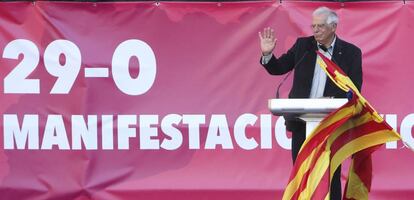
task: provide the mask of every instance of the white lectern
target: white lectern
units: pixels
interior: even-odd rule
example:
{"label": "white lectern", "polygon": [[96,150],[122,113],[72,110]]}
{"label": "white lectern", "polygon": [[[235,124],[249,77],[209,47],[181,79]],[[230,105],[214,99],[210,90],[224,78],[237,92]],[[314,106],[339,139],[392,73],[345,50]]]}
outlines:
{"label": "white lectern", "polygon": [[344,98],[339,99],[329,98],[321,98],[319,99],[270,99],[268,102],[268,107],[271,112],[275,115],[280,116],[288,114],[295,115],[306,122],[306,136],[308,136],[317,126],[324,117],[333,111],[334,111],[349,101]]}

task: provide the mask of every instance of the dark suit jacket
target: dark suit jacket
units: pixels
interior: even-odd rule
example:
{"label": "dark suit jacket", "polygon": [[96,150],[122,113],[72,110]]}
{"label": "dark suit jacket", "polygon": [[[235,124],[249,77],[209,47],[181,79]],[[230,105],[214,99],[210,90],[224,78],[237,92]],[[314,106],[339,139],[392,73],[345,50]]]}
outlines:
{"label": "dark suit jacket", "polygon": [[[275,75],[281,75],[290,71],[295,67],[293,83],[292,88],[289,94],[289,98],[309,98],[313,77],[317,55],[315,51],[317,50],[317,43],[313,36],[308,37],[298,38],[295,44],[284,54],[278,58],[273,55],[271,59],[267,64],[263,65],[270,74]],[[348,75],[359,90],[361,90],[362,82],[362,69],[361,65],[362,61],[360,49],[354,45],[342,40],[337,37],[336,40],[333,53],[333,61]],[[346,93],[340,89],[328,78],[327,79],[323,96],[341,98],[346,98]]]}
{"label": "dark suit jacket", "polygon": [[[316,52],[317,48],[317,43],[313,36],[308,37],[298,38],[295,44],[284,54],[277,58],[273,55],[271,59],[267,64],[263,65],[270,74],[275,75],[282,75],[294,69],[294,76],[292,88],[289,94],[289,98],[309,98],[312,84],[316,61],[317,56]],[[361,91],[362,81],[362,65],[361,51],[358,47],[342,40],[337,37],[336,40],[332,57],[334,62],[349,76],[357,88]],[[342,98],[346,98],[346,93],[340,89],[328,78],[327,79],[324,91],[324,96],[329,97]],[[303,121],[297,119],[296,116],[286,115],[285,117],[287,130],[292,131],[304,129],[305,125]]]}

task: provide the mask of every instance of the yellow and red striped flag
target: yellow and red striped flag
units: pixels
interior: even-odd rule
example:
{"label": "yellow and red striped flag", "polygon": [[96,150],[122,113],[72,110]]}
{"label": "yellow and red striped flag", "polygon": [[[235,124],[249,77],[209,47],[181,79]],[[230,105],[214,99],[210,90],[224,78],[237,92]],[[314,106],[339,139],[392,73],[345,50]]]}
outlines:
{"label": "yellow and red striped flag", "polygon": [[320,200],[329,199],[329,194],[330,184],[334,172],[345,159],[352,156],[352,161],[345,190],[343,199],[349,200],[353,199],[358,200],[368,199],[368,193],[370,190],[372,175],[371,168],[371,154],[383,144],[387,142],[401,139],[399,135],[385,122],[359,92],[353,83],[338,66],[317,51],[318,55],[317,62],[327,74],[330,79],[341,89],[349,93],[351,97],[347,103],[334,112],[328,115],[310,135],[303,144],[292,170],[291,175],[283,196],[283,200],[292,200],[290,199],[307,200],[311,199]]}

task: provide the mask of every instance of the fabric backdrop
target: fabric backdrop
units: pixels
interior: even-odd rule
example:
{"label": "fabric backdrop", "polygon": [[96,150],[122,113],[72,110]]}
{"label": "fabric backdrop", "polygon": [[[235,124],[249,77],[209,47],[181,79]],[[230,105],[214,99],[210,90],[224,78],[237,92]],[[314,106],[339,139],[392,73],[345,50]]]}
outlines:
{"label": "fabric backdrop", "polygon": [[[292,166],[290,152],[290,135],[284,130],[283,119],[271,115],[267,107],[267,100],[275,97],[275,88],[283,77],[269,75],[259,63],[260,54],[258,32],[269,26],[275,29],[278,40],[275,51],[278,56],[292,46],[297,36],[310,36],[311,12],[319,6],[324,5],[336,10],[340,18],[337,32],[339,37],[360,47],[363,53],[363,94],[397,131],[408,145],[414,146],[412,128],[414,123],[412,50],[414,29],[414,2],[358,2],[348,3],[290,2],[181,3],[175,2],[87,3],[43,2],[0,2],[0,76],[2,80],[0,98],[1,123],[0,152],[0,199],[227,199],[280,199]],[[414,196],[414,153],[401,142],[389,143],[374,154],[373,181],[370,197],[375,200],[410,199]],[[281,89],[281,96],[286,98],[292,82],[290,77]]]}

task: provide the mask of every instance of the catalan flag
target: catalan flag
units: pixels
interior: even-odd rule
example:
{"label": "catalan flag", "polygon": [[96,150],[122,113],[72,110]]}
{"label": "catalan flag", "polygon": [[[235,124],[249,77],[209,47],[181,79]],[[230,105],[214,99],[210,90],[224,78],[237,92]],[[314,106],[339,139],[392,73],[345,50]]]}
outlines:
{"label": "catalan flag", "polygon": [[401,139],[398,133],[393,130],[373,108],[359,92],[352,82],[338,66],[317,51],[318,55],[317,62],[323,69],[331,80],[340,88],[349,94],[349,101],[344,105],[334,112],[328,115],[310,135],[303,144],[292,170],[291,175],[283,196],[283,200],[307,200],[311,199],[320,200],[328,200],[330,185],[334,172],[345,159],[352,156],[351,165],[345,190],[343,199],[348,200],[361,200],[368,199],[368,193],[370,190],[372,175],[371,166],[371,154],[383,144],[387,142]]}

